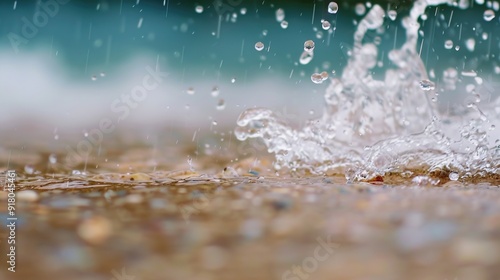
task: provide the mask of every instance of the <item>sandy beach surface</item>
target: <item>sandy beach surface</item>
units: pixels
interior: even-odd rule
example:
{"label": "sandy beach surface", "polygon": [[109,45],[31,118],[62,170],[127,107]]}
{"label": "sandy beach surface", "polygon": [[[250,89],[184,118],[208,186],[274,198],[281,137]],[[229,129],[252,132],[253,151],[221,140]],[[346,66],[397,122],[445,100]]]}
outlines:
{"label": "sandy beach surface", "polygon": [[154,146],[138,142],[111,140],[86,159],[70,161],[62,144],[58,151],[49,145],[29,145],[30,139],[14,141],[3,139],[4,147],[0,152],[2,185],[8,185],[10,174],[15,174],[15,209],[8,209],[9,189],[0,190],[0,216],[3,224],[8,224],[8,217],[15,217],[15,272],[8,271],[11,229],[4,225],[0,227],[1,279],[112,279],[116,280],[185,279],[213,280],[224,279],[274,279],[293,280],[316,279],[372,279],[465,280],[500,279],[500,185],[494,177],[472,181],[453,181],[444,176],[408,174],[397,179],[381,178],[373,181],[347,184],[345,178],[339,175],[325,176],[299,175],[286,172],[277,173],[271,168],[273,156],[247,153],[243,144],[233,140],[233,148],[214,150],[189,144]]}

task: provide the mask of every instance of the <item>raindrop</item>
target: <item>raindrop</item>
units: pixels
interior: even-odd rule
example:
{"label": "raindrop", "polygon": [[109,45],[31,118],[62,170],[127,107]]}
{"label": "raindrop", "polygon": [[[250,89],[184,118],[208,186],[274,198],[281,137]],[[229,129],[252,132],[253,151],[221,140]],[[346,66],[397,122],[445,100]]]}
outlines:
{"label": "raindrop", "polygon": [[265,47],[263,43],[261,42],[257,42],[255,45],[255,49],[258,51],[262,51],[264,48]]}
{"label": "raindrop", "polygon": [[276,19],[278,22],[282,22],[283,21],[285,17],[285,13],[283,9],[279,8],[278,10],[277,8],[275,15],[276,13]]}
{"label": "raindrop", "polygon": [[137,27],[139,29],[142,27],[143,19],[142,17],[141,17],[138,22]]}
{"label": "raindrop", "polygon": [[421,80],[420,83],[420,88],[425,91],[435,90],[433,89],[435,89],[435,85],[432,81],[428,80]]}
{"label": "raindrop", "polygon": [[189,87],[186,92],[190,95],[194,95],[195,91],[193,87]]}
{"label": "raindrop", "polygon": [[470,38],[466,40],[466,48],[471,52],[473,52],[475,49],[475,45],[476,43],[474,38]]}
{"label": "raindrop", "polygon": [[218,102],[216,109],[220,111],[224,110],[226,105],[224,99],[220,99]]}
{"label": "raindrop", "polygon": [[219,88],[216,86],[215,85],[212,89],[211,94],[212,97],[217,97],[219,94]]}
{"label": "raindrop", "polygon": [[324,71],[321,73],[321,76],[323,80],[329,79],[328,78],[328,72]]}
{"label": "raindrop", "polygon": [[455,172],[451,172],[449,175],[449,179],[452,181],[457,181],[459,178],[459,174]]}
{"label": "raindrop", "polygon": [[474,93],[476,88],[474,84],[467,84],[465,88],[466,88],[466,92],[469,93]]}
{"label": "raindrop", "polygon": [[461,74],[462,76],[469,77],[476,77],[477,75],[477,73],[473,70],[469,70],[471,71],[462,71]]}
{"label": "raindrop", "polygon": [[105,77],[106,75],[106,73],[105,72],[101,72],[100,75],[100,77]]}
{"label": "raindrop", "polygon": [[475,77],[475,79],[474,77],[475,81],[478,85],[482,85],[483,83],[483,79],[480,77]]}
{"label": "raindrop", "polygon": [[313,58],[313,52],[309,52],[305,51],[301,54],[299,61],[300,64],[305,65],[309,63]]}
{"label": "raindrop", "polygon": [[233,83],[234,84],[236,80],[237,79],[233,78],[231,79],[231,83]]}
{"label": "raindrop", "polygon": [[247,13],[247,9],[244,7],[240,9],[240,13],[241,15],[245,15]]}
{"label": "raindrop", "polygon": [[217,121],[212,121],[212,125],[216,126],[217,125],[218,125]]}
{"label": "raindrop", "polygon": [[323,37],[323,32],[321,31],[317,31],[316,34],[316,38],[318,39],[322,39]]}
{"label": "raindrop", "polygon": [[321,78],[321,74],[317,73],[315,73],[311,75],[311,79],[313,83],[317,84],[321,84],[323,81],[322,76]]}
{"label": "raindrop", "polygon": [[365,15],[366,9],[365,5],[361,4],[363,3],[357,3],[359,4],[356,4],[355,8],[355,12],[358,16],[362,16],[364,13]]}
{"label": "raindrop", "polygon": [[92,81],[96,81],[97,80],[97,76],[95,75],[94,74],[91,78]]}
{"label": "raindrop", "polygon": [[35,170],[33,166],[29,165],[25,165],[24,169],[25,173],[29,174],[33,174]]}
{"label": "raindrop", "polygon": [[391,18],[389,19],[393,21],[395,20],[397,16],[397,12],[394,10],[390,10],[387,13],[389,18]]}
{"label": "raindrop", "polygon": [[331,14],[335,14],[337,13],[339,8],[337,3],[335,2],[330,2],[328,6],[328,12]]}
{"label": "raindrop", "polygon": [[311,80],[316,84],[320,84],[324,81],[328,79],[328,73],[325,71],[324,71],[320,73],[315,73],[311,75]]}
{"label": "raindrop", "polygon": [[489,22],[490,21],[495,17],[495,14],[493,10],[489,9],[485,11],[483,15],[484,20]]}
{"label": "raindrop", "polygon": [[48,160],[49,158],[49,162],[52,164],[58,163],[57,162],[57,158],[55,154],[50,154]]}
{"label": "raindrop", "polygon": [[204,9],[203,6],[199,5],[198,4],[195,8],[196,13],[200,13],[199,14],[203,12]]}
{"label": "raindrop", "polygon": [[331,25],[329,21],[325,20],[322,22],[322,26],[323,30],[327,30],[330,29]]}
{"label": "raindrop", "polygon": [[445,49],[451,49],[453,46],[453,41],[451,40],[446,40],[444,45]]}
{"label": "raindrop", "polygon": [[306,40],[308,41],[305,41],[304,46],[304,50],[307,52],[312,52],[314,50],[315,46],[315,45],[314,41],[310,40]]}
{"label": "raindrop", "polygon": [[282,28],[285,29],[288,27],[288,22],[284,20],[283,20],[280,25],[281,25]]}
{"label": "raindrop", "polygon": [[237,21],[237,17],[238,17],[237,13],[233,12],[235,13],[232,13],[231,18],[231,22],[235,23]]}

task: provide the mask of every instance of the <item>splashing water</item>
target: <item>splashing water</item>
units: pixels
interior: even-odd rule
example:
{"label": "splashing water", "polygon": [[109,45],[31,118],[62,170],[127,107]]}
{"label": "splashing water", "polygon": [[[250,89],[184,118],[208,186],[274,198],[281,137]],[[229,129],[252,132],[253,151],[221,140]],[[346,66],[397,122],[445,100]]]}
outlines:
{"label": "splashing water", "polygon": [[[387,56],[396,68],[386,70],[384,80],[376,80],[370,72],[377,64],[378,49],[374,43],[362,41],[369,30],[379,29],[384,23],[385,11],[378,5],[374,5],[359,23],[355,32],[352,53],[341,77],[332,79],[324,96],[326,104],[322,117],[308,122],[301,130],[294,129],[270,110],[259,108],[248,109],[240,115],[235,132],[237,139],[262,138],[270,153],[274,153],[276,158],[274,167],[278,170],[286,170],[325,174],[344,173],[348,181],[369,179],[390,174],[408,177],[402,174],[436,174],[454,180],[488,176],[498,176],[500,171],[500,141],[494,125],[500,121],[500,98],[481,109],[473,101],[461,112],[446,114],[439,113],[435,101],[436,93],[434,83],[430,81],[416,47],[420,28],[418,21],[428,5],[451,4],[448,0],[417,0],[408,15],[401,20],[406,32],[406,40],[401,48],[392,50]],[[450,87],[454,80],[445,74],[443,83]]]}

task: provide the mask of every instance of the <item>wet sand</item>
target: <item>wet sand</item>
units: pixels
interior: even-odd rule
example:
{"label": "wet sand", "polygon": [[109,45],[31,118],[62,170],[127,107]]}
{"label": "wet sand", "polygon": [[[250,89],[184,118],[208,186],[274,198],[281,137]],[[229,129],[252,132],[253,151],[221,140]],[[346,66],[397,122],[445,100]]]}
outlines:
{"label": "wet sand", "polygon": [[[47,144],[31,145],[7,140],[0,154],[2,185],[8,169],[16,170],[16,273],[8,272],[6,262],[8,229],[0,226],[1,279],[114,279],[118,280],[167,279],[400,279],[458,279],[463,280],[500,279],[500,186],[496,178],[463,182],[444,180],[445,176],[428,177],[441,182],[434,186],[425,180],[418,185],[409,178],[347,184],[342,176],[299,176],[284,172],[276,174],[272,169],[272,157],[236,142],[212,150],[202,145],[185,144],[156,146],[133,140],[127,141],[108,141],[102,145],[100,154],[96,152],[82,161],[66,161],[63,145],[57,149]],[[8,191],[0,191],[0,215],[3,224],[8,216],[7,207]],[[188,163],[188,156],[192,157],[192,167]]]}

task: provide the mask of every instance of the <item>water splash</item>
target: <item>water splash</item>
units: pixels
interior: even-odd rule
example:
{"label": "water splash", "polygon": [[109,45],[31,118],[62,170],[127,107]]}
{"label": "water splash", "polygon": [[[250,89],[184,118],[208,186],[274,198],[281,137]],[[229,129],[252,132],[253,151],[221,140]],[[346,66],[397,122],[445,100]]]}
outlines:
{"label": "water splash", "polygon": [[[498,175],[500,171],[500,137],[494,135],[495,124],[500,122],[500,99],[490,103],[486,108],[480,109],[475,102],[470,103],[463,111],[446,114],[439,113],[434,102],[437,94],[434,83],[430,81],[426,70],[417,50],[417,43],[420,25],[418,21],[428,5],[452,4],[451,0],[417,0],[408,15],[401,20],[406,33],[406,40],[401,48],[392,50],[387,56],[396,68],[386,70],[384,80],[378,80],[372,76],[372,70],[377,64],[378,49],[375,43],[366,42],[365,35],[368,31],[378,29],[384,24],[385,12],[379,5],[374,5],[359,23],[354,34],[354,44],[348,63],[340,78],[333,78],[325,94],[326,106],[322,117],[308,122],[301,130],[294,129],[270,110],[261,108],[248,109],[240,115],[235,132],[237,139],[261,138],[270,152],[276,154],[275,168],[319,174],[344,173],[348,181],[369,179],[390,174],[419,174],[446,173],[445,178],[451,176],[453,180],[481,176]],[[455,74],[445,72],[443,80],[445,87],[454,87],[458,72],[452,68]]]}

